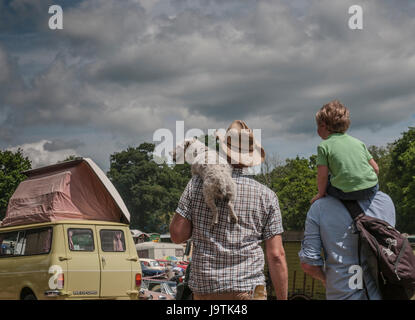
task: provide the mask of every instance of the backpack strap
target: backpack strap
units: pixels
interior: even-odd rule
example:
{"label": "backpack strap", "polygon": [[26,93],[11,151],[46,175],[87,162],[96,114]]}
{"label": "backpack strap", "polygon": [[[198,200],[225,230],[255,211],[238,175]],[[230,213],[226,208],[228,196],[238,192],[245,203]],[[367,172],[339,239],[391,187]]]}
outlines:
{"label": "backpack strap", "polygon": [[359,216],[362,214],[364,215],[365,214],[361,207],[360,206],[357,200],[345,200],[339,199],[347,209],[349,213],[353,220],[354,220]]}

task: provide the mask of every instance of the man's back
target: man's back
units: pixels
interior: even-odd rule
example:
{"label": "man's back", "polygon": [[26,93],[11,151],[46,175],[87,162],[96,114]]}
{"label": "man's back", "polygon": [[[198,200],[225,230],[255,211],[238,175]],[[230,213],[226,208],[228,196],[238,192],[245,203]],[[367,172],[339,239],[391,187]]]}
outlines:
{"label": "man's back", "polygon": [[[327,299],[367,299],[364,290],[359,290],[355,288],[353,278],[358,269],[354,268],[359,264],[358,255],[358,235],[356,232],[353,221],[344,205],[338,199],[329,196],[317,200],[311,207],[307,215],[306,228],[302,248],[299,254],[301,262],[311,265],[323,265],[323,260],[320,254],[322,248],[324,250],[325,260],[326,290]],[[371,203],[368,201],[359,201],[360,205],[367,215],[381,219],[387,222],[393,226],[395,225],[395,211],[394,206],[389,196],[381,192],[378,192]],[[362,252],[362,265],[364,272],[364,278],[369,293],[370,299],[381,299],[380,294],[373,279],[368,272],[365,254]]]}
{"label": "man's back", "polygon": [[201,294],[231,291],[250,291],[256,286],[265,282],[263,273],[264,257],[260,242],[283,232],[280,212],[276,195],[269,189],[248,176],[243,176],[241,170],[234,169],[233,178],[237,186],[237,194],[235,202],[235,211],[239,220],[237,225],[230,220],[228,209],[224,202],[216,202],[219,213],[219,224],[211,226],[212,214],[205,203],[203,195],[203,180],[199,177],[194,175],[183,194],[176,212],[192,222],[192,238],[194,245],[192,260],[192,270],[189,283],[190,288],[195,292]]}

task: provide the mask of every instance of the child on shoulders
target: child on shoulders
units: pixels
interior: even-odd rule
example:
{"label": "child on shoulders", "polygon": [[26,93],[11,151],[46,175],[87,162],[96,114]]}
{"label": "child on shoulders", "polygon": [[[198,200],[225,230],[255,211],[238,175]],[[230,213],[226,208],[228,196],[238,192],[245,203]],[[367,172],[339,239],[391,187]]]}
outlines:
{"label": "child on shoulders", "polygon": [[319,135],[323,140],[319,145],[317,149],[317,174],[318,194],[310,201],[312,203],[328,194],[339,199],[348,200],[357,200],[370,199],[375,195],[378,190],[378,178],[379,168],[372,156],[367,149],[365,144],[359,140],[346,134],[350,124],[350,114],[348,109],[337,100],[334,100],[323,106],[316,114],[317,130]]}

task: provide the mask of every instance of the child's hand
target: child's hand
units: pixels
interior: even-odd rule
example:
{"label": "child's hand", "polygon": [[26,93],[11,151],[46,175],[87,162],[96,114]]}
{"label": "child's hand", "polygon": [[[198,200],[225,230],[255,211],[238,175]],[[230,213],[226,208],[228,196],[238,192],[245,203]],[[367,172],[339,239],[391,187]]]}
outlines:
{"label": "child's hand", "polygon": [[317,200],[321,198],[325,197],[326,194],[321,195],[323,194],[317,194],[317,195],[313,197],[313,198],[310,202],[311,204],[315,202]]}

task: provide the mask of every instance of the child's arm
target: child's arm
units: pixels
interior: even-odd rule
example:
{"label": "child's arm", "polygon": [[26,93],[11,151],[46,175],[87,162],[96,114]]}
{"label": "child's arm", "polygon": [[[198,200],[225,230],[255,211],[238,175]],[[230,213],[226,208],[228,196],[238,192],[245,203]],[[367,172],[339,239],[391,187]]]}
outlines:
{"label": "child's arm", "polygon": [[328,181],[328,166],[319,165],[317,169],[317,175],[318,193],[319,195],[323,196],[327,193],[326,192]]}
{"label": "child's arm", "polygon": [[311,201],[311,203],[325,196],[326,195],[326,191],[328,180],[328,166],[322,165],[318,165],[317,170],[317,177],[318,193]]}
{"label": "child's arm", "polygon": [[373,158],[370,161],[369,159],[369,163],[373,168],[376,174],[379,175],[379,168],[377,164]]}

